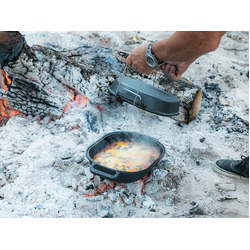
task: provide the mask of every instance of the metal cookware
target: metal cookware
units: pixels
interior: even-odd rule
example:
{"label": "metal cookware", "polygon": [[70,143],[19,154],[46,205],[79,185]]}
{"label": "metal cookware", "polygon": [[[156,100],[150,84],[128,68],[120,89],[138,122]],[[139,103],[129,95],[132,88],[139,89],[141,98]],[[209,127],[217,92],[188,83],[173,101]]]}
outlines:
{"label": "metal cookware", "polygon": [[[86,155],[91,164],[90,169],[91,173],[95,174],[107,179],[118,182],[123,183],[127,183],[134,182],[144,177],[149,171],[155,167],[165,154],[165,149],[163,145],[156,139],[152,137],[135,132],[128,132],[122,131],[124,132],[113,132],[107,134],[101,138],[96,142],[87,148]],[[160,156],[147,168],[143,170],[135,172],[128,172],[120,171],[108,168],[93,161],[94,156],[98,153],[102,151],[105,147],[112,143],[119,141],[125,141],[142,143],[146,144],[150,144],[151,147],[156,149],[160,152]]]}
{"label": "metal cookware", "polygon": [[117,78],[108,89],[110,93],[129,103],[134,105],[147,111],[158,115],[165,116],[174,116],[179,114],[179,110],[180,100],[175,96],[152,85],[146,83],[142,81],[144,79],[139,80],[126,77],[124,77],[126,68],[125,68],[123,76],[121,78]]}

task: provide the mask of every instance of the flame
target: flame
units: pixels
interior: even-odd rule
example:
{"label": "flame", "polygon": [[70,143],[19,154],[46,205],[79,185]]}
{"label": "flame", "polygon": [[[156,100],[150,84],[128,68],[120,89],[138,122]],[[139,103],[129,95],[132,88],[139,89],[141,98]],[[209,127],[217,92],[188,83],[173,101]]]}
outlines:
{"label": "flame", "polygon": [[[78,104],[78,106],[83,105],[86,107],[87,107],[87,103],[88,99],[84,96],[80,94],[76,94],[76,92],[75,92],[71,89],[69,87],[69,91],[71,92],[72,97],[74,101],[74,102]],[[101,113],[103,111],[103,107],[100,106],[96,104],[94,104],[98,109]],[[70,103],[72,103],[72,100],[68,101],[68,102],[64,110],[64,112],[66,111],[69,106]]]}
{"label": "flame", "polygon": [[[20,112],[9,107],[7,102],[3,97],[0,101],[0,123],[1,125],[1,121],[7,122],[11,117],[16,115],[22,112]],[[84,105],[86,108],[88,99],[84,96],[80,94],[77,94],[76,92],[69,88],[69,90],[71,93],[73,101],[71,100],[67,103],[65,108],[64,111],[65,112],[69,106],[70,103],[74,102],[78,104],[78,106],[83,105]],[[6,72],[2,69],[1,72],[5,80],[2,82],[0,82],[0,88],[5,89],[3,90],[8,91],[8,89],[11,83],[11,79],[8,76]],[[103,109],[102,107],[95,104],[96,107],[98,108],[100,112],[104,110]],[[71,129],[77,129],[80,127],[78,126],[73,128]]]}
{"label": "flame", "polygon": [[5,124],[11,117],[16,115],[20,113],[20,112],[11,108],[7,106],[7,103],[5,99],[3,97],[1,101],[0,99],[0,126],[3,125],[2,122]]}
{"label": "flame", "polygon": [[11,80],[7,75],[3,69],[2,70],[2,74],[5,79],[6,79],[6,82],[7,86],[3,89],[7,91],[9,86],[10,86],[11,82]]}
{"label": "flame", "polygon": [[87,106],[87,100],[89,100],[85,97],[79,94],[75,97],[74,101],[75,99],[75,101],[79,106],[83,104],[86,106]]}
{"label": "flame", "polygon": [[[5,98],[1,98],[3,99],[1,100],[0,101],[0,127],[2,123],[1,122],[6,123],[11,117],[16,115],[20,112],[9,107],[8,108],[8,104]],[[8,91],[8,87],[9,87],[11,83],[11,79],[9,78],[4,70],[1,70],[3,76],[5,80],[2,84],[0,82],[0,87],[5,90]]]}
{"label": "flame", "polygon": [[[6,105],[6,100],[3,98],[4,99],[0,100],[0,113],[2,117],[6,117],[5,109]],[[1,117],[0,120],[1,122]]]}
{"label": "flame", "polygon": [[[75,94],[75,92],[71,89],[68,90],[72,93],[71,94],[73,99],[78,105],[79,106],[83,104],[86,108],[87,104],[87,101],[88,99],[82,95],[80,94]],[[64,112],[66,111],[69,106],[70,103],[72,103],[72,100],[68,101],[68,102],[64,110]]]}

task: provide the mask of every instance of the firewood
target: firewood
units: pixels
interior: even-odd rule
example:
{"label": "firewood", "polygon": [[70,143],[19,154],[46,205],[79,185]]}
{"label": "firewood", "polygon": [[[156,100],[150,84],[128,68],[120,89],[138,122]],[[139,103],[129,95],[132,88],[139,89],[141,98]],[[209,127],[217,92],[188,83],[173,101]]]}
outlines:
{"label": "firewood", "polygon": [[[64,51],[59,52],[53,49],[44,46],[34,45],[30,48],[24,41],[24,45],[17,59],[11,62],[5,62],[4,69],[11,77],[17,76],[21,76],[39,83],[44,88],[49,89],[51,93],[60,96],[67,96],[68,90],[65,85],[75,90],[88,98],[91,102],[95,102],[92,96],[92,88],[90,80],[91,76],[96,74],[105,77],[105,74],[109,76],[108,80],[110,85],[121,73],[125,66],[125,60],[128,54],[124,52],[101,48],[94,48],[88,45],[84,45],[76,50]],[[178,81],[174,81],[169,77],[160,72],[157,81],[168,92],[174,95],[180,99],[180,115],[170,117],[180,122],[188,123],[196,118],[200,108],[202,93],[200,87],[193,84],[189,81],[183,78]],[[100,91],[99,97],[108,102],[110,95],[106,85],[102,85],[101,81],[96,87]],[[133,78],[141,77],[141,75],[128,66],[126,76]],[[144,76],[145,79],[152,79],[152,76]]]}
{"label": "firewood", "polygon": [[17,110],[25,114],[30,115],[36,116],[38,113],[42,117],[49,116],[53,119],[54,118],[59,118],[61,117],[66,106],[69,100],[61,96],[58,96],[50,93],[44,89],[37,83],[31,81],[16,77],[14,77],[9,87],[8,91],[1,90],[0,95],[0,99],[3,98],[7,101],[8,106],[13,109]]}
{"label": "firewood", "polygon": [[1,31],[0,34],[0,65],[2,65],[2,66],[8,62],[11,62],[16,60],[19,56],[22,51],[26,51],[29,57],[37,60],[36,56],[27,44],[23,36],[17,31],[11,31],[9,32],[5,31]]}

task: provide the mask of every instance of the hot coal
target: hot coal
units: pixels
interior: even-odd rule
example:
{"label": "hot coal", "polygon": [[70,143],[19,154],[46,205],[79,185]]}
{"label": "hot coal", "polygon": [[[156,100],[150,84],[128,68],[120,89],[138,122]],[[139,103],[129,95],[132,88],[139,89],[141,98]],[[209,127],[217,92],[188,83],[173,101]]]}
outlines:
{"label": "hot coal", "polygon": [[95,187],[93,183],[88,183],[85,188],[87,190],[95,189]]}
{"label": "hot coal", "polygon": [[221,92],[221,90],[218,85],[218,83],[210,83],[210,84],[207,82],[205,82],[204,85],[206,90],[213,93],[214,94],[215,92],[216,96],[219,96]]}
{"label": "hot coal", "polygon": [[219,102],[218,98],[221,94],[221,90],[218,85],[218,83],[212,83],[204,82],[205,89],[203,91],[203,100],[201,104],[201,109],[197,117],[196,122],[200,123],[204,113],[208,112],[210,113],[209,117],[211,118],[212,123],[210,123],[210,127],[211,131],[218,131],[221,129],[226,129],[229,133],[236,132],[241,133],[248,134],[249,127],[249,123],[245,120],[233,113],[230,109],[225,107],[224,105]]}
{"label": "hot coal", "polygon": [[226,128],[228,132],[229,133],[233,132],[246,133],[244,132],[248,133],[249,129],[249,123],[235,114],[231,114],[233,113],[229,110],[226,110],[221,106],[220,110],[218,107],[214,109],[212,115],[211,113],[210,117],[214,122],[215,123],[210,126],[211,129],[219,130],[223,128]]}
{"label": "hot coal", "polygon": [[211,79],[213,79],[217,76],[213,75],[210,75],[209,78]]}

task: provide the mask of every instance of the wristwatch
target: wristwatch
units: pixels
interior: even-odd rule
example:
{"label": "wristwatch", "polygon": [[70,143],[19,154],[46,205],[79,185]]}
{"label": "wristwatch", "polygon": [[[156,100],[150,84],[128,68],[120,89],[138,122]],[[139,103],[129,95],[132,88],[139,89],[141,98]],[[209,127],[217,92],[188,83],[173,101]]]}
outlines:
{"label": "wristwatch", "polygon": [[152,51],[152,47],[153,43],[157,42],[155,41],[154,41],[150,43],[146,51],[145,58],[146,61],[149,66],[153,67],[157,67],[163,64],[166,61],[161,62],[160,63],[157,57]]}

